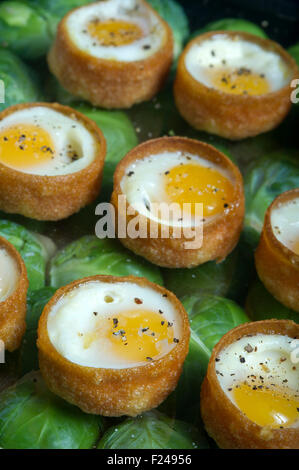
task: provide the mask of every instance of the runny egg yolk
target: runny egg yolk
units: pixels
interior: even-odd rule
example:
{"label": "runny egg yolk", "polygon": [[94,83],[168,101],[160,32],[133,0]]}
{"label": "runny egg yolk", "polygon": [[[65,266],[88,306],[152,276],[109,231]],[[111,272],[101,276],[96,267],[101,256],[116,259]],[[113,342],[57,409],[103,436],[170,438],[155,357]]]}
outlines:
{"label": "runny egg yolk", "polygon": [[136,24],[123,21],[114,20],[106,21],[102,22],[98,20],[95,20],[88,24],[88,31],[91,36],[98,41],[101,45],[106,46],[122,46],[130,44],[142,38],[143,33],[140,27]]}
{"label": "runny egg yolk", "polygon": [[234,192],[233,184],[227,178],[214,168],[205,167],[199,164],[190,163],[177,166],[166,172],[164,176],[166,193],[169,198],[171,203],[178,203],[183,210],[183,204],[187,203],[191,204],[191,214],[193,217],[196,213],[195,204],[199,203],[203,203],[203,217],[212,216],[221,212],[228,207],[232,199]]}
{"label": "runny egg yolk", "polygon": [[94,341],[100,340],[109,345],[109,351],[113,356],[135,362],[151,361],[156,356],[164,352],[171,343],[179,341],[174,338],[173,329],[173,325],[164,318],[163,314],[141,309],[136,310],[124,311],[119,314],[109,317],[99,319],[96,328],[93,332],[84,335],[84,348],[89,348]]}
{"label": "runny egg yolk", "polygon": [[264,74],[258,74],[254,73],[250,70],[245,68],[241,68],[233,71],[224,69],[220,70],[215,70],[211,69],[211,77],[212,85],[216,88],[226,93],[235,94],[262,95],[270,91],[270,86]]}
{"label": "runny egg yolk", "polygon": [[232,391],[233,397],[237,406],[250,420],[261,426],[268,426],[273,428],[290,427],[299,419],[299,399],[291,395],[269,387],[261,386],[262,388],[256,387],[252,387],[247,384],[241,384],[234,387]]}
{"label": "runny egg yolk", "polygon": [[0,132],[0,162],[10,167],[20,170],[46,163],[52,159],[54,155],[54,144],[52,138],[46,130],[34,125],[21,124],[19,125],[11,126]]}

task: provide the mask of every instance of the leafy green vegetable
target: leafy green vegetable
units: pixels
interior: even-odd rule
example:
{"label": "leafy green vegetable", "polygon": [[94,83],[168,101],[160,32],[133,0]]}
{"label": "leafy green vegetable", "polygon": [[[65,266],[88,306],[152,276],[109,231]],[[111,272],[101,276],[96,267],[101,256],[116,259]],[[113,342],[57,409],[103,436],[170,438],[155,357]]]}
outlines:
{"label": "leafy green vegetable", "polygon": [[148,2],[170,26],[172,30],[173,34],[174,42],[174,61],[176,61],[183,49],[185,41],[186,41],[190,33],[189,27],[188,20],[183,8],[179,3],[174,0],[148,0]]}
{"label": "leafy green vegetable", "polygon": [[292,46],[288,49],[289,54],[293,57],[299,67],[299,43],[298,43]]}
{"label": "leafy green vegetable", "polygon": [[247,243],[252,246],[256,246],[258,242],[263,225],[265,213],[268,207],[277,196],[281,193],[299,186],[299,167],[298,152],[293,155],[290,151],[285,150],[273,153],[254,162],[246,173],[244,181],[245,189],[246,208],[245,217],[245,238]]}
{"label": "leafy green vegetable", "polygon": [[244,269],[244,265],[243,260],[238,249],[235,249],[222,263],[217,263],[213,261],[205,263],[197,267],[189,269],[166,269],[162,270],[165,286],[172,291],[180,298],[189,295],[198,295],[207,294],[225,296],[234,299],[238,299],[242,298],[248,286],[249,270]]}
{"label": "leafy green vegetable", "polygon": [[288,308],[276,300],[268,291],[264,286],[260,280],[256,280],[252,285],[249,291],[246,303],[246,310],[249,316],[253,321],[257,321],[267,319],[289,319],[299,323],[299,313],[292,310]]}
{"label": "leafy green vegetable", "polygon": [[250,320],[245,313],[234,301],[220,297],[208,295],[194,295],[183,298],[182,302],[189,316],[191,331],[189,353],[185,361],[182,375],[175,393],[178,416],[194,420],[198,419],[199,411],[199,401],[201,384],[205,375],[212,350],[223,335],[233,328]]}
{"label": "leafy green vegetable", "polygon": [[262,38],[266,38],[268,37],[264,31],[264,30],[254,23],[243,19],[233,18],[226,18],[215,21],[209,23],[199,30],[192,34],[192,37],[202,34],[207,32],[220,30],[235,31],[239,31],[249,33],[258,36]]}
{"label": "leafy green vegetable", "polygon": [[112,190],[113,182],[113,174],[116,166],[120,160],[124,157],[127,152],[137,145],[138,141],[134,128],[130,120],[124,112],[118,111],[110,111],[102,110],[85,105],[74,106],[79,111],[95,122],[102,131],[105,137],[107,144],[107,151],[104,170],[102,191],[106,194]]}
{"label": "leafy green vegetable", "polygon": [[19,372],[22,377],[26,373],[39,368],[38,363],[38,357],[36,343],[38,322],[43,309],[50,299],[55,294],[56,289],[52,287],[45,287],[38,290],[28,292],[27,301],[26,326],[26,330],[20,350],[19,363]]}
{"label": "leafy green vegetable", "polygon": [[78,449],[91,448],[96,442],[102,430],[102,418],[84,413],[79,409],[67,403],[48,391],[39,373],[26,375],[18,384],[3,391],[0,395],[0,447],[7,449]]}
{"label": "leafy green vegetable", "polygon": [[100,441],[98,447],[100,449],[192,449],[207,448],[208,444],[204,436],[200,434],[198,430],[186,423],[166,417],[166,416],[156,411],[152,411],[134,418],[129,418],[122,423],[111,428],[106,432]]}
{"label": "leafy green vegetable", "polygon": [[45,284],[45,276],[46,262],[44,248],[35,236],[35,235],[20,225],[10,221],[4,220],[0,220],[0,236],[5,238],[14,245],[21,255],[27,268],[27,273],[29,281],[29,288],[32,290],[42,288]]}
{"label": "leafy green vegetable", "polygon": [[[53,40],[56,33],[57,27],[60,21],[71,9],[86,5],[87,4],[92,2],[94,0],[22,0],[29,4],[29,5],[37,10],[44,17],[47,22],[48,29]],[[46,49],[45,53],[48,51]]]}
{"label": "leafy green vegetable", "polygon": [[0,4],[0,46],[8,48],[24,59],[33,59],[38,58],[45,54],[51,44],[52,38],[48,29],[47,21],[40,15],[38,11],[25,3],[17,1],[5,1]]}
{"label": "leafy green vegetable", "polygon": [[58,23],[67,12],[76,7],[91,3],[91,0],[25,0],[18,1],[5,1],[0,4],[0,45],[7,47],[24,59],[34,60],[44,56],[47,52],[55,36]]}
{"label": "leafy green vegetable", "polygon": [[5,103],[0,103],[0,111],[12,105],[20,103],[31,102],[38,101],[41,97],[40,91],[38,85],[34,76],[30,69],[16,56],[8,50],[0,48],[0,79],[3,81],[5,90]]}
{"label": "leafy green vegetable", "polygon": [[111,239],[105,239],[101,240],[94,236],[85,236],[70,244],[62,250],[51,260],[50,267],[50,285],[57,288],[67,284],[74,280],[93,275],[101,274],[119,276],[124,276],[133,275],[141,277],[145,277],[151,281],[159,284],[163,283],[161,274],[159,268],[136,256],[121,246],[118,241]]}

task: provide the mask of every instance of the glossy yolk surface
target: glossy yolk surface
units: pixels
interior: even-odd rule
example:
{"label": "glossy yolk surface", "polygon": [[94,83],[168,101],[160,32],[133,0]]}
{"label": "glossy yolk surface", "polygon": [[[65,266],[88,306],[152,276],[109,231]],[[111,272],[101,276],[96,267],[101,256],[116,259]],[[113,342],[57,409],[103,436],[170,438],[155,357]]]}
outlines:
{"label": "glossy yolk surface", "polygon": [[20,170],[46,163],[52,159],[54,155],[54,144],[51,137],[47,131],[37,126],[31,125],[21,124],[6,128],[0,132],[0,162],[17,170]]}
{"label": "glossy yolk surface", "polygon": [[183,204],[191,203],[191,215],[196,215],[195,204],[199,203],[203,203],[203,217],[210,216],[220,213],[229,206],[234,194],[234,189],[232,183],[216,169],[202,166],[198,164],[191,163],[177,166],[164,174],[166,191],[171,203],[179,203],[183,209]]}
{"label": "glossy yolk surface", "polygon": [[121,46],[130,44],[139,39],[143,37],[143,33],[140,27],[136,24],[123,21],[108,21],[102,22],[95,20],[88,25],[88,31],[91,36],[98,41],[104,46]]}
{"label": "glossy yolk surface", "polygon": [[84,335],[84,348],[89,348],[94,341],[101,340],[109,343],[109,350],[114,356],[135,362],[149,361],[166,350],[168,345],[174,342],[173,328],[171,324],[166,321],[162,314],[140,309],[136,310],[124,311],[117,315],[106,318],[100,318],[94,331]]}
{"label": "glossy yolk surface", "polygon": [[283,391],[276,390],[264,387],[260,388],[257,387],[253,388],[246,384],[242,384],[233,388],[232,393],[236,404],[243,413],[252,421],[261,426],[269,426],[274,428],[287,427],[292,426],[299,418],[298,407],[299,409],[299,399],[287,394]]}
{"label": "glossy yolk surface", "polygon": [[216,88],[226,93],[235,94],[261,95],[270,92],[270,86],[264,74],[258,74],[254,73],[248,69],[244,68],[241,68],[234,71],[230,70],[217,70],[211,71],[211,77],[212,85]]}

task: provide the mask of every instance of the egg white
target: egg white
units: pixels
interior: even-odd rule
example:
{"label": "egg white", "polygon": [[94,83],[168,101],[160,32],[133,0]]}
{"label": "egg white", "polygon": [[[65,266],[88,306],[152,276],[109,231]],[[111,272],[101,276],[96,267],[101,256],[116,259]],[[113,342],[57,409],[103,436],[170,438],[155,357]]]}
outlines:
{"label": "egg white", "polygon": [[[105,1],[100,1],[96,4],[88,5],[81,8],[70,14],[67,20],[66,26],[70,37],[72,41],[78,48],[92,56],[97,58],[127,62],[131,62],[145,59],[158,51],[166,37],[166,32],[163,23],[159,19],[144,3],[137,0],[107,0]],[[95,19],[99,19],[104,22],[112,19],[135,24],[143,31],[143,37],[129,44],[117,46],[110,45],[108,46],[102,45],[98,42],[87,32],[87,28],[90,22]]]}
{"label": "egg white", "polygon": [[[121,357],[115,357],[109,350],[109,346],[103,339],[95,340],[88,348],[83,349],[84,335],[91,333],[95,330],[97,321],[101,316],[109,318],[129,309],[140,310],[146,309],[158,313],[160,308],[163,312],[163,319],[173,323],[174,337],[180,338],[181,320],[170,301],[154,290],[148,287],[142,287],[134,283],[108,283],[97,281],[91,281],[83,284],[61,298],[52,309],[48,317],[47,328],[50,341],[59,353],[68,360],[79,365],[91,367],[120,369],[148,364],[145,362],[131,362]],[[175,344],[167,345],[165,352],[156,358],[165,355],[173,348]],[[136,304],[134,300],[136,296],[144,302],[140,305]],[[114,302],[108,303],[104,300],[106,296],[112,297]],[[94,311],[98,312],[97,316],[93,315]]]}
{"label": "egg white", "polygon": [[[291,354],[294,350],[291,337],[276,334],[272,335],[258,334],[254,336],[246,336],[233,343],[221,351],[215,364],[218,380],[223,390],[232,402],[234,402],[233,397],[230,391],[233,386],[243,382],[246,380],[250,382],[250,376],[254,375],[258,377],[262,376],[264,380],[264,385],[271,384],[284,388],[295,394],[299,394],[299,367],[294,368],[294,364],[292,361]],[[247,351],[249,345],[253,349],[252,353]],[[299,420],[294,426],[299,425]]]}
{"label": "egg white", "polygon": [[284,245],[291,250],[293,250],[296,242],[298,243],[299,237],[299,197],[293,200],[273,208],[271,212],[271,224],[273,232],[278,240]]}
{"label": "egg white", "polygon": [[[57,175],[63,175],[76,172],[81,170],[90,164],[95,159],[95,141],[91,134],[83,124],[74,119],[47,107],[39,106],[28,108],[12,113],[0,121],[0,132],[14,125],[31,125],[38,126],[48,132],[52,139],[54,144],[54,151],[53,158],[49,161],[21,169],[11,166],[13,168],[24,173],[52,176]],[[72,149],[76,150],[79,156],[78,160],[72,161],[68,155],[68,145],[72,145]]]}
{"label": "egg white", "polygon": [[270,86],[270,91],[276,91],[288,84],[291,77],[291,73],[284,61],[277,53],[266,50],[257,44],[245,40],[240,37],[233,39],[224,34],[216,34],[212,37],[192,46],[185,57],[185,64],[188,71],[193,78],[208,87],[213,88],[210,77],[214,70],[223,69],[225,62],[225,69],[230,69],[234,70],[242,68],[250,69],[254,73],[258,75],[263,74],[265,78]]}
{"label": "egg white", "polygon": [[187,152],[175,151],[171,152],[165,151],[166,152],[148,156],[141,160],[137,160],[126,169],[126,173],[122,179],[120,184],[122,192],[126,197],[129,204],[139,213],[155,221],[162,221],[164,225],[178,226],[188,226],[199,223],[200,221],[193,220],[191,225],[188,216],[182,220],[170,219],[158,219],[149,209],[152,203],[162,203],[168,200],[164,186],[164,173],[182,164],[198,164],[204,167],[214,168],[231,181],[231,175],[227,171],[214,163],[199,156],[190,154]]}
{"label": "egg white", "polygon": [[0,248],[0,302],[5,301],[16,289],[19,278],[19,273],[18,268],[14,259],[10,255],[4,248]]}

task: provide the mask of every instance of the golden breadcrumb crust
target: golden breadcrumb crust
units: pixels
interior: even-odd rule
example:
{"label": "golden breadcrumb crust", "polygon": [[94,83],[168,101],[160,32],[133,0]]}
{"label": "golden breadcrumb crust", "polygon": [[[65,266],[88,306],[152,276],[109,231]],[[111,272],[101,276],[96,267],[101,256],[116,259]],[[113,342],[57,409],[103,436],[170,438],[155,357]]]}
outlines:
{"label": "golden breadcrumb crust", "polygon": [[119,163],[114,174],[114,187],[111,201],[115,208],[118,215],[116,219],[116,225],[121,224],[127,227],[130,222],[136,215],[128,215],[129,203],[125,214],[124,208],[119,206],[118,196],[124,196],[121,187],[121,182],[129,166],[134,162],[151,155],[162,153],[166,151],[173,152],[181,151],[202,157],[218,165],[227,171],[232,176],[234,187],[234,195],[230,206],[212,219],[203,223],[203,245],[199,248],[186,248],[185,244],[193,240],[182,234],[182,238],[172,238],[173,228],[169,227],[170,238],[163,238],[163,224],[154,221],[139,213],[140,225],[147,224],[147,233],[150,234],[150,225],[159,234],[159,238],[130,238],[127,234],[126,238],[120,238],[121,243],[135,253],[160,266],[171,268],[188,268],[196,266],[211,260],[221,261],[231,252],[238,242],[243,223],[244,211],[244,198],[242,177],[236,165],[222,153],[210,145],[199,141],[181,137],[164,137],[142,143],[129,152]]}
{"label": "golden breadcrumb crust", "polygon": [[299,198],[299,188],[285,192],[278,196],[269,207],[265,215],[264,224],[258,247],[255,253],[255,264],[259,277],[269,292],[280,302],[291,309],[299,312],[299,255],[293,252],[277,239],[273,231],[271,220],[271,216],[272,210],[288,202]]}
{"label": "golden breadcrumb crust", "polygon": [[234,39],[239,38],[261,46],[265,50],[272,51],[280,56],[291,72],[291,80],[299,77],[299,70],[293,58],[278,44],[270,40],[261,38],[247,33],[228,31],[216,31],[203,34],[189,42],[179,59],[174,87],[174,93],[176,105],[180,113],[189,124],[195,128],[230,139],[236,140],[257,135],[275,128],[285,118],[291,107],[289,83],[278,90],[261,95],[236,95],[224,92],[215,88],[210,88],[193,78],[186,68],[185,59],[192,46],[208,39],[219,33]]}
{"label": "golden breadcrumb crust", "polygon": [[17,213],[33,219],[41,220],[54,221],[66,218],[93,201],[99,193],[101,185],[102,173],[106,151],[106,141],[101,131],[92,120],[72,108],[55,103],[27,103],[9,107],[0,113],[0,121],[11,114],[21,110],[40,106],[49,108],[81,123],[91,134],[95,143],[95,158],[90,164],[81,170],[70,174],[51,176],[30,174],[15,170],[5,165],[0,162],[0,210],[9,213]]}
{"label": "golden breadcrumb crust", "polygon": [[266,334],[275,334],[286,335],[292,338],[299,338],[299,325],[289,320],[265,320],[257,322],[247,323],[239,326],[226,333],[214,348],[209,363],[207,373],[202,386],[201,395],[201,412],[205,427],[210,436],[214,439],[220,448],[235,449],[299,449],[299,432],[298,428],[289,428],[279,429],[267,427],[263,427],[253,422],[234,405],[224,392],[218,380],[216,372],[216,358],[220,355],[221,351],[239,339],[247,335]]}
{"label": "golden breadcrumb crust", "polygon": [[0,248],[5,250],[15,262],[18,270],[19,276],[15,290],[12,293],[6,300],[0,302],[0,340],[4,342],[5,349],[11,352],[19,348],[26,329],[26,324],[25,320],[26,314],[26,301],[28,285],[27,271],[24,262],[19,253],[10,242],[0,236]]}
{"label": "golden breadcrumb crust", "polygon": [[173,57],[173,44],[172,31],[168,25],[149,4],[142,2],[158,19],[165,29],[165,38],[160,48],[156,52],[145,59],[136,61],[126,62],[98,58],[91,55],[78,48],[71,38],[67,26],[68,17],[75,11],[73,10],[63,18],[58,27],[56,38],[48,56],[48,62],[50,70],[58,79],[63,87],[71,93],[88,101],[94,105],[109,109],[116,108],[129,108],[134,104],[151,99],[162,88],[170,69]]}
{"label": "golden breadcrumb crust", "polygon": [[[138,278],[133,276],[125,277],[104,276],[98,275],[75,281],[70,284],[59,289],[45,307],[39,322],[38,333],[39,365],[44,379],[51,391],[88,413],[117,417],[124,415],[135,416],[158,406],[175,388],[182,371],[183,363],[188,352],[190,334],[188,316],[182,305],[175,296],[164,288],[154,284],[143,278]],[[83,284],[91,281],[96,281],[113,283],[128,282],[152,289],[167,296],[181,320],[181,331],[180,340],[169,353],[158,359],[141,366],[121,369],[110,369],[87,367],[76,364],[64,358],[54,347],[50,341],[47,329],[48,316],[52,308],[62,296]]]}

